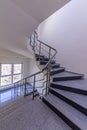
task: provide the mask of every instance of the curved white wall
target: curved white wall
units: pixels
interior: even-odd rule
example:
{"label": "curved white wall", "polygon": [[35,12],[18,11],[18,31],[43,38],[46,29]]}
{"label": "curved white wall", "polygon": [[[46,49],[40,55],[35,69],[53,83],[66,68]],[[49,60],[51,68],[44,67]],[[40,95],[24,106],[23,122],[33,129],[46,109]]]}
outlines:
{"label": "curved white wall", "polygon": [[48,19],[41,23],[39,27],[38,28],[39,35],[39,39],[48,44],[49,44],[58,50],[57,61],[58,62],[62,64],[62,66],[64,66],[69,70],[76,72],[83,73],[87,78],[87,1],[85,0],[73,0],[70,2],[65,6],[50,17]]}

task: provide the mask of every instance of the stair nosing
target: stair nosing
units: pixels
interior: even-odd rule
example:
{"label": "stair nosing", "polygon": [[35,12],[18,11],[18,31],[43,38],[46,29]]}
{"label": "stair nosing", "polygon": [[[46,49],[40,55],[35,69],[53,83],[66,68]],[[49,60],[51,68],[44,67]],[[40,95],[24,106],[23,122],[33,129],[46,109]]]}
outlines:
{"label": "stair nosing", "polygon": [[[61,106],[60,108],[57,106],[58,98],[56,103],[56,100],[54,104],[54,102],[55,98],[54,99],[53,101],[52,96],[54,97],[56,96],[53,96],[52,93],[50,98],[46,97],[44,97],[45,99],[46,100],[50,103],[57,109],[59,110],[57,111],[59,111],[67,118],[73,123],[81,130],[87,130],[85,129],[81,129],[79,125],[80,125],[79,123],[78,125],[76,124],[80,122],[76,122],[77,121],[77,117],[76,117],[73,115],[75,120],[75,118],[76,118],[75,122],[74,120],[71,119],[73,118],[70,118],[70,115],[69,110],[68,110],[66,109],[62,111],[62,109],[66,108],[64,107],[63,106],[61,110]],[[74,111],[74,113],[77,113],[77,110],[71,106],[60,99],[59,98],[60,101],[58,102],[63,102],[63,104],[67,104],[68,107],[72,109],[73,110],[70,110],[71,111],[75,110]],[[82,116],[86,118],[86,116],[80,112],[78,110],[79,115],[78,116],[80,116],[82,119],[81,115]],[[65,115],[65,112],[63,111],[67,110],[69,114],[68,116],[67,111]],[[80,120],[79,117],[78,119]],[[55,107],[55,105],[56,105],[56,106]],[[59,104],[59,106],[60,106],[60,105]],[[84,122],[83,121],[83,123],[84,123]],[[83,125],[81,125],[81,126],[82,126]]]}
{"label": "stair nosing", "polygon": [[[70,86],[66,86],[58,84],[56,84],[53,82],[52,82],[50,87],[59,89],[72,92],[82,94],[83,95],[87,95],[87,90],[80,89],[71,87]],[[53,84],[57,85],[53,87]]]}
{"label": "stair nosing", "polygon": [[[56,94],[53,95],[58,96],[58,98],[62,99],[64,101],[71,105],[77,109],[81,112],[84,113],[85,115],[87,115],[87,107],[86,106],[84,106],[84,104],[81,104],[80,102],[79,103],[76,101],[65,95],[67,95],[61,94],[61,92],[58,92],[58,89],[55,90],[56,89],[50,88],[51,91],[53,91],[53,92],[51,92],[53,94],[53,92],[56,93]],[[80,94],[77,94],[81,96]],[[66,94],[66,91],[65,91]],[[63,91],[64,92],[64,90]],[[59,94],[57,95],[57,94]],[[62,91],[62,90],[61,91]],[[68,92],[69,93],[69,92]],[[70,93],[71,93],[71,92]],[[73,93],[74,94],[74,93]],[[59,96],[58,95],[59,95]],[[85,95],[84,95],[85,96]]]}

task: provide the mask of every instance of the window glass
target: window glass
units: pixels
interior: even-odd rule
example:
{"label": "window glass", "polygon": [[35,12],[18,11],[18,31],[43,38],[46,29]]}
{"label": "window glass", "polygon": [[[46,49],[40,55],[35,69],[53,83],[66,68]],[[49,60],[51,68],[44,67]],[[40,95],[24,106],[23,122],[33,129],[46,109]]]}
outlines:
{"label": "window glass", "polygon": [[16,74],[21,73],[22,69],[22,64],[14,64],[14,72],[12,73]]}
{"label": "window glass", "polygon": [[22,74],[22,64],[0,64],[0,71],[1,69],[0,78],[0,86],[8,85],[18,81],[21,80]]}
{"label": "window glass", "polygon": [[13,75],[13,83],[18,81],[21,80],[21,74],[19,75]]}
{"label": "window glass", "polygon": [[4,75],[10,75],[11,74],[12,66],[11,64],[2,64],[1,67],[1,73],[2,77]]}
{"label": "window glass", "polygon": [[1,86],[2,86],[6,85],[11,84],[11,76],[4,76],[6,77],[1,77]]}

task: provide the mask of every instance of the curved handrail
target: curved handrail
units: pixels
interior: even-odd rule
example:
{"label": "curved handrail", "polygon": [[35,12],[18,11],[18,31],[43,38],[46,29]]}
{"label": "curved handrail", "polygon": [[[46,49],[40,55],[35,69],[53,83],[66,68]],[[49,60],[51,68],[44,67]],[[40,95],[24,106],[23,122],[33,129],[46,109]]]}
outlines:
{"label": "curved handrail", "polygon": [[[21,83],[21,81],[24,81],[25,83],[24,84],[25,84],[25,92],[24,92],[24,96],[26,96],[26,82],[27,82],[27,79],[30,79],[31,77],[34,77],[34,85],[33,85],[33,99],[34,99],[35,81],[37,80],[35,78],[36,76],[44,72],[44,71],[47,70],[47,73],[46,74],[47,74],[47,79],[46,79],[46,82],[47,82],[46,89],[46,90],[50,81],[50,65],[52,60],[54,59],[55,55],[57,54],[57,50],[52,47],[39,40],[38,38],[38,36],[36,31],[34,31],[34,39],[33,40],[34,40],[34,42],[33,45],[31,44],[32,40],[30,40],[30,43],[33,48],[33,51],[35,51],[35,43],[36,41],[35,40],[37,40],[39,43],[40,44],[40,48],[39,48],[40,50],[39,50],[39,57],[41,52],[41,45],[43,45],[49,48],[49,60],[46,65],[44,66],[44,68],[40,71],[33,74],[27,77],[26,77],[14,83],[14,89],[16,84],[18,84]],[[51,54],[51,50],[52,50],[56,52],[53,54],[52,57],[50,57]],[[40,81],[39,79],[38,81]],[[35,39],[35,38],[37,38]],[[42,81],[42,80],[41,81]]]}
{"label": "curved handrail", "polygon": [[44,70],[48,67],[52,60],[55,56],[57,54],[57,50],[55,53],[50,59],[43,69]]}
{"label": "curved handrail", "polygon": [[48,65],[49,65],[53,58],[57,53],[57,51],[51,59],[50,59],[42,70],[33,74],[22,79],[14,83],[15,84],[21,81],[22,80],[24,80],[32,77],[41,73],[46,69],[47,69]]}
{"label": "curved handrail", "polygon": [[50,48],[56,51],[58,51],[56,49],[45,43],[38,39],[38,36],[36,31],[33,32],[36,34],[37,41]]}

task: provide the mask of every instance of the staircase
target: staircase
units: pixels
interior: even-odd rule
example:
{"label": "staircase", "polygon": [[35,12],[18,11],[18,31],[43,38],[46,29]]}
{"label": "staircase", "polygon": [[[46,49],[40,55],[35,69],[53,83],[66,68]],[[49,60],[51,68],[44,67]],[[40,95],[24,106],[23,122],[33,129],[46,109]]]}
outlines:
{"label": "staircase", "polygon": [[[54,58],[52,59],[51,59],[49,67],[47,70],[50,70],[49,75],[50,73],[50,82],[48,88],[49,88],[46,93],[46,95],[43,95],[42,100],[47,106],[51,109],[60,117],[74,130],[87,130],[87,80],[85,79],[83,74],[80,74],[68,71],[63,67],[62,68],[58,62],[57,64],[55,58]],[[33,50],[34,50],[34,53],[36,61],[38,61],[40,66],[43,66],[44,69],[46,65],[47,65],[51,57],[50,51],[48,51],[49,57],[45,54],[47,53],[42,54],[41,51],[41,49],[44,48],[40,45],[43,44],[42,42],[38,40],[39,44],[39,49],[35,49],[37,48],[37,43],[36,45]],[[38,52],[37,50],[39,50],[39,54]],[[47,46],[49,45],[44,45]]]}
{"label": "staircase", "polygon": [[[34,56],[36,60],[36,62],[39,68],[41,68],[41,71],[38,72],[23,79],[19,81],[14,84],[14,89],[16,90],[19,86],[21,91],[21,86],[25,86],[23,88],[23,93],[24,97],[28,96],[28,89],[27,87],[28,85],[32,87],[32,99],[34,100],[35,97],[39,94],[40,97],[45,104],[54,112],[73,130],[87,130],[87,80],[85,79],[83,74],[76,73],[68,71],[58,63],[56,61],[56,57],[55,57],[57,53],[56,49],[46,44],[39,40],[36,32],[34,32],[33,37],[34,38],[31,37],[30,41],[30,45],[34,53]],[[40,88],[40,93],[39,91]]]}

